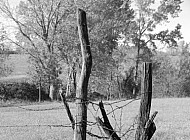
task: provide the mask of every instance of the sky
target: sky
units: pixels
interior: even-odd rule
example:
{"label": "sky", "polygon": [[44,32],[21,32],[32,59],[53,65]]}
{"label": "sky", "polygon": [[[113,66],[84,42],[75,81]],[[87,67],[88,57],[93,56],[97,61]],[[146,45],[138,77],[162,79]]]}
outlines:
{"label": "sky", "polygon": [[184,0],[182,4],[181,5],[182,12],[179,13],[179,17],[178,17],[174,19],[170,19],[170,22],[165,25],[163,25],[160,27],[159,28],[163,29],[167,29],[171,30],[175,28],[175,26],[179,23],[181,26],[182,24],[181,33],[182,31],[182,35],[184,38],[182,39],[186,41],[184,42],[190,43],[190,0]]}
{"label": "sky", "polygon": [[[183,40],[188,43],[190,43],[190,0],[183,0],[183,3],[181,5],[182,12],[180,14],[179,12],[179,17],[178,17],[174,19],[171,18],[169,23],[168,23],[164,25],[159,26],[158,29],[158,30],[161,29],[159,30],[167,29],[171,30],[175,28],[175,27],[178,23],[183,26],[181,30],[183,38],[184,36]],[[16,7],[14,6],[18,5],[20,0],[9,0],[11,6]],[[11,22],[6,20],[2,20],[1,19],[0,17],[0,20],[3,21],[3,23],[10,26],[11,24]],[[154,0],[157,1],[158,3],[158,0]],[[10,31],[9,31],[10,33],[12,32]]]}

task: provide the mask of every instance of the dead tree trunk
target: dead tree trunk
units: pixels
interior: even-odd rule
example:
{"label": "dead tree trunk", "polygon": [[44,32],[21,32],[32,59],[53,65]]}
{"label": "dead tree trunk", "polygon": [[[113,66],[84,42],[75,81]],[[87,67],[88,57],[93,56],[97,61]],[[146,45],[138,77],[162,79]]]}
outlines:
{"label": "dead tree trunk", "polygon": [[91,54],[90,45],[88,37],[88,32],[86,18],[86,12],[80,9],[77,9],[77,20],[79,36],[80,41],[81,45],[82,57],[83,62],[82,65],[82,69],[78,85],[76,95],[76,121],[74,135],[74,140],[86,140],[86,136],[87,120],[87,93],[88,83],[91,71],[92,63],[92,58]]}
{"label": "dead tree trunk", "polygon": [[135,136],[135,140],[150,140],[156,129],[155,125],[153,121],[157,113],[156,111],[151,118],[150,120],[149,117],[151,107],[152,91],[152,64],[150,63],[144,63],[143,68],[142,86],[141,87],[141,98],[140,109],[139,113],[138,124]]}

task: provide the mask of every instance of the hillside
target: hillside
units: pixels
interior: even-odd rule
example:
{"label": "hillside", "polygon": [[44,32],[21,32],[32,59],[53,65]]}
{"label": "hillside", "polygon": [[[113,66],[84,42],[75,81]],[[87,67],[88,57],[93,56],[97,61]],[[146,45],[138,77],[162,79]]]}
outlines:
{"label": "hillside", "polygon": [[18,81],[23,80],[25,81],[28,77],[27,73],[29,72],[29,62],[28,64],[29,55],[23,54],[11,54],[9,58],[5,63],[9,65],[12,65],[13,67],[13,71],[9,76],[5,77],[1,77],[0,80],[1,82],[4,81],[2,82],[7,81],[16,81],[14,80]]}

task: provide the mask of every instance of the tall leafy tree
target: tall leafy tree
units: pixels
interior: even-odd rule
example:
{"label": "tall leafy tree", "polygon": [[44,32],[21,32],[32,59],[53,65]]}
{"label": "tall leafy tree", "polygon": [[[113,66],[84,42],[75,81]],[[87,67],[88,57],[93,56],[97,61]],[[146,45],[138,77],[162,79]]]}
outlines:
{"label": "tall leafy tree", "polygon": [[153,90],[154,92],[153,96],[158,97],[169,97],[173,96],[178,93],[180,92],[180,87],[178,83],[181,81],[182,83],[182,81],[178,76],[178,68],[176,64],[176,62],[172,62],[172,60],[176,59],[175,57],[171,55],[167,52],[159,52],[161,53],[157,53],[155,57],[153,58],[156,63],[153,64],[156,66],[156,67],[153,72],[153,85],[154,83]]}
{"label": "tall leafy tree", "polygon": [[186,41],[182,41],[178,43],[178,49],[176,57],[178,58],[178,64],[177,62],[178,70],[178,79],[182,79],[180,80],[184,82],[181,82],[182,87],[181,91],[180,96],[190,96],[189,94],[190,88],[189,89],[190,76],[189,71],[190,73],[190,54],[189,50],[190,44],[186,43],[184,42]]}
{"label": "tall leafy tree", "polygon": [[[156,27],[164,23],[169,22],[170,17],[173,18],[177,17],[179,12],[181,11],[180,4],[183,2],[180,0],[161,0],[159,5],[155,8],[152,8],[155,2],[155,0],[135,0],[133,4],[132,4],[135,10],[135,16],[134,20],[133,20],[130,25],[130,30],[122,33],[125,35],[125,44],[131,49],[136,50],[136,51],[134,59],[135,66],[134,79],[137,88],[138,83],[138,78],[139,64],[143,61],[151,61],[151,58],[153,54],[153,51],[157,49],[158,42],[162,43],[167,46],[169,47],[173,47],[177,46],[177,40],[182,38],[180,33],[181,25],[177,24],[175,29],[171,31],[167,30],[164,30],[156,32]],[[134,88],[133,94],[135,95],[137,94],[136,90],[138,89]]]}
{"label": "tall leafy tree", "polygon": [[[108,0],[102,0],[98,1],[92,0],[88,0],[86,1],[75,1],[74,5],[83,8],[87,13],[87,19],[89,31],[89,36],[91,44],[90,44],[92,48],[93,64],[91,82],[91,84],[94,90],[102,91],[102,89],[105,89],[105,86],[110,86],[110,81],[115,75],[115,62],[112,57],[112,53],[114,49],[118,44],[118,38],[119,40],[121,30],[124,30],[123,26],[127,25],[129,21],[133,18],[133,10],[130,9],[129,4],[131,3],[125,3],[126,8],[120,8],[123,4],[123,0],[116,1],[112,0],[106,1]],[[81,68],[80,63],[81,62],[79,48],[79,40],[78,42],[76,23],[75,10],[73,10],[73,14],[70,15],[68,22],[65,23],[67,28],[63,30],[62,38],[62,42],[59,43],[67,47],[60,47],[60,50],[62,50],[62,56],[67,59],[65,60],[71,67],[75,66],[78,72]],[[106,84],[102,84],[102,82],[105,83]],[[70,68],[71,70],[74,68]],[[74,57],[74,62],[73,60]]]}
{"label": "tall leafy tree", "polygon": [[0,24],[0,76],[7,76],[12,72],[13,68],[13,66],[9,65],[6,64],[6,60],[9,59],[9,55],[8,53],[9,49],[7,45],[7,38],[6,40],[7,33],[5,29],[3,24]]}
{"label": "tall leafy tree", "polygon": [[55,95],[56,87],[57,83],[56,82],[57,80],[59,67],[58,62],[59,62],[57,54],[58,49],[57,48],[57,44],[56,40],[59,33],[60,26],[67,17],[69,12],[68,7],[70,6],[70,2],[66,0],[65,1],[59,0],[51,0],[43,1],[35,0],[21,1],[16,11],[16,15],[12,12],[10,7],[7,2],[2,0],[0,9],[7,17],[11,19],[16,23],[18,31],[17,38],[20,42],[13,42],[22,48],[28,53],[29,53],[32,58],[34,63],[36,64],[35,68],[37,68],[36,71],[43,70],[43,75],[45,75],[50,87],[50,97],[53,99]]}
{"label": "tall leafy tree", "polygon": [[133,15],[134,11],[130,8],[130,2],[125,3],[125,8],[120,8],[123,4],[123,0],[101,0],[99,1],[93,1],[95,2],[89,4],[89,8],[87,5],[89,31],[90,37],[89,35],[92,48],[93,63],[92,72],[92,76],[91,80],[93,88],[98,91],[103,91],[109,93],[113,92],[114,88],[116,88],[112,86],[116,85],[116,68],[117,62],[113,59],[112,55],[114,50],[118,45],[118,41],[120,37],[120,33],[124,30],[127,29],[127,26],[133,17]]}

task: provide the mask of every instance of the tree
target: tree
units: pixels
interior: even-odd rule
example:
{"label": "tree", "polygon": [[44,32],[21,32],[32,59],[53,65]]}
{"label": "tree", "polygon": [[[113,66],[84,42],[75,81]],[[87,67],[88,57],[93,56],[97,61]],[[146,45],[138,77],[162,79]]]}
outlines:
{"label": "tree", "polygon": [[36,70],[42,69],[44,74],[48,80],[48,83],[50,87],[50,98],[53,99],[55,98],[56,89],[58,73],[59,69],[59,62],[57,54],[58,49],[57,48],[57,44],[56,40],[59,33],[60,26],[67,17],[69,12],[68,8],[70,5],[69,1],[55,0],[40,1],[36,0],[21,1],[16,12],[16,16],[11,10],[9,4],[5,1],[2,0],[0,9],[7,17],[11,19],[16,23],[18,31],[17,38],[20,42],[13,42],[17,45],[24,49],[28,53],[29,53],[32,58],[34,63],[37,65]]}
{"label": "tree", "polygon": [[8,49],[6,41],[6,36],[7,34],[3,24],[0,24],[0,76],[7,76],[12,72],[13,68],[13,66],[6,64],[6,60],[10,59],[9,58],[9,53],[8,55],[9,47]]}
{"label": "tree", "polygon": [[[76,90],[77,73],[79,73],[81,68],[81,61],[80,44],[77,33],[76,11],[75,7],[76,6],[71,6],[70,11],[70,13],[66,20],[64,20],[64,23],[62,23],[60,31],[61,33],[57,38],[57,43],[60,54],[60,58],[62,59],[66,66],[66,71],[68,71],[64,74],[67,75],[67,81],[66,96],[75,96]],[[74,2],[70,2],[73,4],[74,5]]]}
{"label": "tree", "polygon": [[185,43],[185,41],[182,41],[178,43],[179,48],[178,51],[178,55],[175,57],[178,57],[178,79],[181,79],[182,83],[181,81],[181,92],[179,96],[189,96],[189,90],[190,90],[189,88],[190,76],[189,72],[190,68],[190,54],[189,50],[190,44]]}
{"label": "tree", "polygon": [[153,85],[154,83],[153,89],[154,93],[153,96],[156,97],[172,97],[178,95],[180,95],[181,90],[180,85],[181,84],[183,83],[181,78],[178,77],[179,72],[177,64],[178,63],[173,60],[176,60],[176,57],[172,56],[166,52],[167,53],[161,52],[154,56],[153,60],[155,67],[153,73]]}
{"label": "tree", "polygon": [[[111,85],[115,85],[115,62],[112,57],[113,49],[117,46],[117,42],[120,36],[120,30],[123,30],[122,26],[128,23],[132,17],[133,11],[129,7],[129,3],[126,3],[126,8],[121,9],[120,7],[124,4],[122,0],[116,1],[112,0],[90,1],[86,1],[76,1],[76,5],[83,8],[88,13],[87,15],[89,30],[89,34],[91,34],[90,39],[92,50],[92,54],[95,59],[92,69],[92,76],[90,81],[91,83],[91,87],[93,87],[92,91],[94,90],[99,91],[108,92],[104,89],[109,89],[109,90],[113,89]],[[63,24],[67,27],[62,30],[62,39],[60,43],[60,47],[59,48],[62,53],[61,54],[68,66],[68,75],[74,75],[69,70],[80,72],[81,68],[81,61],[80,47],[78,39],[76,35],[76,18],[74,14],[74,9],[71,15],[70,13],[69,20]],[[68,83],[71,83],[68,79]],[[101,84],[105,82],[107,84]]]}
{"label": "tree", "polygon": [[[4,4],[1,9],[5,14],[14,20],[22,31],[16,36],[20,42],[16,42],[16,44],[25,49],[26,52],[31,54],[33,62],[37,64],[38,69],[43,69],[48,80],[48,75],[55,73],[50,71],[54,71],[52,65],[57,65],[56,67],[60,67],[57,64],[62,59],[67,65],[68,71],[68,82],[67,86],[69,90],[71,80],[71,75],[77,75],[76,72],[80,72],[81,67],[80,62],[81,62],[79,50],[80,47],[78,39],[76,35],[76,27],[75,6],[73,1],[54,1],[41,2],[33,0],[33,1],[22,2],[19,7],[19,18],[14,17],[6,3],[2,3]],[[102,79],[102,81],[109,81],[106,90],[110,85],[114,85],[114,78],[106,78],[109,77],[115,77],[114,66],[115,61],[112,58],[112,53],[113,49],[117,46],[117,41],[120,36],[120,31],[123,30],[122,26],[126,25],[132,17],[133,11],[129,7],[129,3],[125,3],[125,8],[120,8],[123,4],[122,0],[117,1],[111,0],[109,1],[105,0],[100,1],[82,1],[84,2],[77,1],[77,5],[83,7],[89,13],[87,18],[88,18],[89,31],[91,35],[90,38],[92,49],[93,56],[97,58],[93,66],[93,70],[94,79]],[[63,11],[63,16],[61,21],[55,26],[53,25],[56,18],[56,14],[53,14],[49,21],[47,16],[52,14],[55,9],[57,14],[59,11]],[[60,2],[60,8],[56,9],[56,3],[58,7],[59,2]],[[41,26],[39,23],[42,21],[45,26]],[[53,46],[54,49],[48,49],[48,46]],[[56,77],[55,75],[49,78],[49,82],[52,77]],[[56,31],[60,31],[54,33],[54,26]],[[26,42],[24,47],[22,42]],[[30,45],[30,48],[26,47],[26,45]],[[42,5],[50,4],[47,6],[42,6]],[[59,55],[60,59],[56,60]],[[59,19],[60,17],[59,12],[58,17]],[[72,83],[77,87],[76,86],[75,82]],[[65,4],[63,7],[63,2]],[[52,12],[51,7],[53,7]],[[74,77],[72,79],[77,79]],[[111,81],[108,79],[112,79]],[[24,37],[23,32],[25,35]]]}
{"label": "tree", "polygon": [[[135,64],[134,80],[137,88],[138,82],[139,64],[144,61],[149,62],[150,62],[153,55],[152,53],[157,49],[157,46],[158,42],[162,43],[168,46],[169,47],[173,47],[177,46],[177,39],[182,39],[180,31],[181,27],[179,23],[173,31],[165,30],[156,33],[156,27],[162,23],[168,22],[170,16],[173,18],[177,17],[179,12],[181,11],[180,4],[183,2],[180,0],[162,0],[157,8],[151,8],[151,7],[155,2],[155,0],[134,0],[135,17],[133,21],[131,21],[130,28],[131,29],[126,32],[121,32],[125,35],[125,39],[124,43],[129,46],[130,49],[135,49],[136,51],[136,55],[134,59],[133,57]],[[135,87],[133,92],[135,96],[137,95],[136,88]]]}
{"label": "tree", "polygon": [[190,55],[189,50],[189,44],[188,44],[183,41],[180,41],[177,43],[178,47],[176,48],[169,48],[164,52],[157,52],[153,58],[152,59],[152,60],[154,64],[153,77],[154,77],[153,84],[154,94],[152,94],[156,97],[182,97],[189,96],[189,66],[190,62],[189,55]]}
{"label": "tree", "polygon": [[92,55],[94,59],[92,70],[91,84],[92,90],[93,91],[98,91],[108,95],[108,97],[114,96],[117,97],[117,95],[113,93],[118,93],[117,90],[117,63],[112,57],[114,49],[118,46],[118,41],[120,38],[120,34],[123,30],[127,30],[127,26],[133,17],[133,10],[131,10],[130,6],[130,2],[125,3],[125,8],[120,8],[123,4],[123,0],[116,0],[118,1],[112,0],[101,0],[99,1],[93,1],[86,6],[86,10],[88,13],[88,17],[87,15],[88,20],[90,39],[91,44],[92,48]]}

